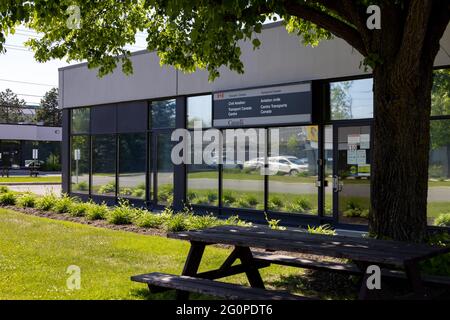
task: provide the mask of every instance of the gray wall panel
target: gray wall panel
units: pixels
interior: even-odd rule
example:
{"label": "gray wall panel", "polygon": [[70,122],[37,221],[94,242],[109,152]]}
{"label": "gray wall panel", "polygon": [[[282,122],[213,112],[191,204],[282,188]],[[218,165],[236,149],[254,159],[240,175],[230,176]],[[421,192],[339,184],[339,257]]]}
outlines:
{"label": "gray wall panel", "polygon": [[[344,41],[337,38],[330,41],[324,41],[316,48],[303,46],[296,35],[288,34],[283,26],[271,26],[263,29],[262,33],[258,37],[262,43],[260,50],[254,50],[250,42],[242,43],[242,57],[245,67],[245,74],[241,75],[222,67],[221,77],[212,83],[208,82],[206,72],[200,71],[193,74],[185,74],[181,72],[176,72],[172,67],[160,67],[158,56],[154,53],[138,53],[133,55],[134,73],[131,77],[124,76],[120,69],[102,79],[98,79],[96,70],[89,70],[85,64],[62,68],[60,74],[60,85],[63,89],[62,93],[61,104],[65,107],[85,106],[115,102],[129,101],[189,94],[195,94],[221,90],[287,83],[308,80],[334,78],[364,74],[364,70],[360,68],[361,55]],[[442,48],[436,59],[435,66],[450,65],[450,56]],[[450,52],[450,25],[441,41],[441,46]]]}

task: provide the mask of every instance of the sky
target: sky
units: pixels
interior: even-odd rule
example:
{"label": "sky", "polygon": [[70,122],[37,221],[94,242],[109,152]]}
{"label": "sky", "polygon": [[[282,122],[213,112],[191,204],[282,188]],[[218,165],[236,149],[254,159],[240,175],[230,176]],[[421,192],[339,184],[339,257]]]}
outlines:
{"label": "sky", "polygon": [[[4,54],[0,54],[0,91],[4,91],[8,88],[18,94],[19,98],[24,99],[29,105],[38,105],[45,93],[54,87],[58,87],[58,69],[65,66],[70,65],[66,61],[54,60],[44,63],[40,63],[34,60],[34,53],[26,48],[23,43],[31,37],[39,37],[39,35],[32,30],[23,27],[19,27],[14,35],[7,36],[6,45],[7,52]],[[130,50],[135,51],[145,49],[145,34],[138,34],[136,42],[133,46],[129,46]],[[70,64],[75,64],[78,62],[73,62]]]}

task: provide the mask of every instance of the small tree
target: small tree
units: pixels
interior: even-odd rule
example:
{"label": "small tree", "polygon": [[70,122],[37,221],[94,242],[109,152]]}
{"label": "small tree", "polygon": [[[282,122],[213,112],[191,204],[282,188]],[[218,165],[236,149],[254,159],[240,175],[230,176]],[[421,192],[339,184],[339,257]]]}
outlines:
{"label": "small tree", "polygon": [[17,95],[11,89],[7,89],[0,93],[0,122],[7,123],[16,123],[24,121],[23,106],[24,108],[26,104],[23,99],[19,99]]}
{"label": "small tree", "polygon": [[62,120],[62,112],[58,105],[58,88],[54,88],[49,91],[45,93],[44,97],[41,99],[40,106],[36,113],[36,121],[44,123],[44,125],[53,126],[61,126]]}

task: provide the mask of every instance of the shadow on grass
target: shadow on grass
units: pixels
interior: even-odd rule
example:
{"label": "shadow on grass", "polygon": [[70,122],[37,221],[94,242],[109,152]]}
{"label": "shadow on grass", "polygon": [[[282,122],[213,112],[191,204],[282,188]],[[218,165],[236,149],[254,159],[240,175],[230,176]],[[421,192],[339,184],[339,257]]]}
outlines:
{"label": "shadow on grass", "polygon": [[322,299],[345,300],[352,299],[356,299],[359,288],[359,278],[351,276],[327,272],[311,270],[305,270],[304,274],[300,275],[295,275],[281,276],[279,279],[267,282],[267,285],[273,286],[275,289],[284,290],[291,292],[296,293],[310,297],[316,297]]}

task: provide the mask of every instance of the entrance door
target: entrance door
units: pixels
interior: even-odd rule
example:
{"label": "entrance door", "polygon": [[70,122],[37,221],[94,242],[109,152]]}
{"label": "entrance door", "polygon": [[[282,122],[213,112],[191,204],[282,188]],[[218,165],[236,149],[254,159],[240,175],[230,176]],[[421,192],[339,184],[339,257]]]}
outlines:
{"label": "entrance door", "polygon": [[333,200],[334,216],[337,221],[342,224],[357,224],[364,225],[368,224],[368,216],[370,205],[370,185],[371,163],[371,128],[370,124],[356,125],[335,125],[333,147],[334,151],[333,190]]}

